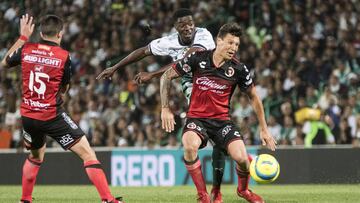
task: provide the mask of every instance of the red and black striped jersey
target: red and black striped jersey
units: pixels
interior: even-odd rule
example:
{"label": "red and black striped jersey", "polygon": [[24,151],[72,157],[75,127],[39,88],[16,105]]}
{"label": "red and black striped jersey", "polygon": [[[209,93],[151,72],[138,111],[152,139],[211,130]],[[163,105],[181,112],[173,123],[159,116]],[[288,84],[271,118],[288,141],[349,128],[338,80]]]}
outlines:
{"label": "red and black striped jersey", "polygon": [[22,92],[21,115],[27,117],[44,121],[52,119],[57,115],[59,108],[63,102],[60,93],[62,87],[69,83],[71,75],[70,59],[69,52],[63,49],[55,43],[47,41],[43,41],[40,43],[27,43],[13,53],[8,56],[6,60],[8,65],[11,66],[21,65],[22,73]]}
{"label": "red and black striped jersey", "polygon": [[195,52],[172,66],[177,72],[181,76],[192,71],[193,77],[193,86],[189,109],[187,113],[187,117],[192,118],[205,118],[225,120],[230,120],[229,111],[231,97],[237,85],[243,91],[253,85],[253,81],[250,72],[245,65],[234,59],[226,61],[222,66],[218,67],[215,66],[212,59],[213,55],[213,51],[202,51],[198,52]]}

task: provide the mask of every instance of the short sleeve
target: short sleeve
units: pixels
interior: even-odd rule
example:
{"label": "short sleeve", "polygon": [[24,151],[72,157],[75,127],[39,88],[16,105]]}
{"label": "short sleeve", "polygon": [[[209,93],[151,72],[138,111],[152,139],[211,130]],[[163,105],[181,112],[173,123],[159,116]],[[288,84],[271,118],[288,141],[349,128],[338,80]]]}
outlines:
{"label": "short sleeve", "polygon": [[176,63],[172,66],[179,75],[182,76],[186,74],[189,74],[195,71],[197,67],[196,64],[196,56],[197,58],[196,52],[194,52],[192,53],[178,62]]}
{"label": "short sleeve", "polygon": [[203,48],[207,50],[212,50],[215,48],[215,44],[213,38],[211,34],[207,29],[203,28],[198,28],[195,35],[194,41],[192,47],[199,47]]}
{"label": "short sleeve", "polygon": [[19,48],[12,53],[9,54],[6,59],[6,63],[11,67],[16,66],[21,64],[21,58],[22,48],[24,47],[21,47]]}
{"label": "short sleeve", "polygon": [[253,86],[253,80],[250,72],[248,68],[243,64],[239,64],[239,69],[240,69],[238,81],[238,85],[241,91],[245,92],[249,87]]}
{"label": "short sleeve", "polygon": [[163,37],[161,38],[156,39],[152,41],[151,41],[149,45],[148,45],[150,50],[153,55],[164,56],[170,55],[169,54],[169,49],[170,39],[169,41],[168,37]]}

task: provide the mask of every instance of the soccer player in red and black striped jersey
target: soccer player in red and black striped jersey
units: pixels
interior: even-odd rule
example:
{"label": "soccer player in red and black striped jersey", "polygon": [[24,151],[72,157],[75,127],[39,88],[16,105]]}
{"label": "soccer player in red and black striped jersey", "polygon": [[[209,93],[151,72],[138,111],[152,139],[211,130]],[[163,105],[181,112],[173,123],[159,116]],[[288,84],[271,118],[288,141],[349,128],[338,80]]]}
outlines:
{"label": "soccer player in red and black striped jersey", "polygon": [[2,67],[13,67],[21,64],[22,76],[22,91],[21,116],[23,127],[23,135],[26,148],[30,150],[30,154],[23,165],[22,188],[22,192],[21,203],[31,203],[33,189],[39,169],[43,161],[46,147],[45,139],[47,135],[57,141],[63,149],[70,150],[79,156],[84,162],[84,167],[89,178],[95,186],[100,196],[103,203],[122,203],[121,198],[114,198],[110,191],[106,177],[94,152],[91,148],[83,132],[74,122],[61,106],[63,102],[62,95],[68,90],[71,73],[70,58],[69,52],[61,48],[60,45],[64,31],[63,28],[63,21],[58,17],[54,15],[48,15],[43,18],[40,23],[40,35],[42,39],[39,43],[31,43],[27,42],[28,38],[32,35],[34,29],[33,18],[26,14],[20,19],[20,37],[8,51],[1,63]]}
{"label": "soccer player in red and black striped jersey", "polygon": [[231,121],[229,113],[231,96],[237,86],[250,98],[253,108],[257,115],[260,126],[260,137],[264,145],[274,151],[277,143],[268,130],[264,115],[263,106],[261,101],[258,96],[249,71],[245,65],[237,61],[234,56],[238,49],[240,43],[241,27],[235,23],[228,23],[221,27],[216,39],[217,45],[214,51],[207,51],[195,52],[174,65],[163,74],[160,87],[162,107],[161,117],[162,121],[162,126],[167,132],[171,132],[174,128],[175,123],[173,114],[169,108],[169,95],[171,80],[177,77],[182,76],[190,72],[193,74],[193,86],[187,118],[182,139],[184,150],[184,159],[185,165],[197,189],[199,202],[204,203],[210,203],[210,198],[207,192],[205,183],[201,169],[201,164],[198,157],[198,150],[206,145],[209,138],[233,159],[237,164],[236,169],[238,176],[238,181],[237,194],[249,202],[256,203],[264,202],[261,197],[248,189],[249,169],[250,164],[244,143],[238,127]]}
{"label": "soccer player in red and black striped jersey", "polygon": [[[215,48],[215,44],[211,33],[205,28],[196,27],[194,21],[192,12],[186,8],[180,8],[173,13],[174,28],[178,31],[171,34],[151,41],[147,46],[136,49],[123,59],[113,66],[106,69],[97,76],[97,79],[111,78],[114,73],[119,69],[144,58],[151,55],[162,56],[170,56],[174,62],[174,63],[187,56],[194,51],[211,50]],[[212,198],[214,203],[221,203],[223,202],[220,190],[225,164],[225,154],[214,145],[212,156],[213,176]],[[169,64],[156,71],[147,73],[148,72],[141,72],[136,75],[134,79],[139,84],[144,83],[155,77],[159,77],[172,65]],[[182,89],[185,97],[189,102],[192,89],[192,75],[190,73],[182,76]]]}

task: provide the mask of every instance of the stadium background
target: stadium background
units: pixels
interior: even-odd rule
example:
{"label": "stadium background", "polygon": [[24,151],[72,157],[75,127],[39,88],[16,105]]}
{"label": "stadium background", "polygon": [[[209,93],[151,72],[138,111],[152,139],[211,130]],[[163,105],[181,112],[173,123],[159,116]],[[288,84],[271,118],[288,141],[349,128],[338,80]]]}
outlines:
{"label": "stadium background", "polygon": [[[360,132],[360,20],[360,0],[337,1],[301,0],[238,1],[234,0],[210,1],[161,0],[157,1],[143,0],[132,1],[90,0],[51,0],[37,1],[33,0],[15,1],[6,0],[0,2],[0,59],[18,36],[19,17],[26,12],[34,16],[36,20],[48,13],[54,13],[64,18],[66,22],[66,34],[62,46],[70,51],[74,68],[71,89],[66,99],[65,106],[74,119],[86,133],[92,145],[110,150],[153,149],[178,149],[180,145],[181,127],[186,109],[186,102],[178,82],[174,84],[172,105],[177,116],[178,124],[175,134],[166,134],[160,127],[160,110],[159,83],[157,78],[149,84],[138,86],[131,80],[138,71],[152,71],[170,62],[170,59],[161,57],[149,57],[116,73],[112,80],[98,81],[94,79],[104,68],[112,65],[138,47],[144,46],[154,39],[173,32],[171,18],[172,12],[181,7],[188,7],[193,11],[196,25],[200,27],[205,27],[214,35],[222,24],[229,21],[235,21],[243,25],[244,31],[238,56],[252,71],[256,82],[257,89],[263,101],[266,115],[270,130],[281,145],[288,149],[303,149],[307,123],[313,120],[319,120],[327,125],[332,131],[327,140],[327,147],[350,150],[359,146]],[[18,108],[20,101],[20,72],[17,68],[9,70],[1,70],[0,99],[0,148],[14,148],[5,152],[23,152]],[[232,115],[241,128],[247,144],[256,148],[259,143],[256,118],[246,98],[237,92],[233,98]],[[60,150],[56,143],[48,139],[48,146]],[[320,115],[306,114],[313,111],[322,113]],[[38,40],[38,34],[34,34],[32,40]],[[310,151],[302,150],[296,152],[302,154]],[[353,170],[354,176],[359,173]]]}
{"label": "stadium background", "polygon": [[[147,148],[172,147],[179,146],[179,140],[186,103],[178,83],[172,92],[173,108],[178,117],[178,125],[175,134],[166,134],[160,129],[159,106],[159,82],[155,79],[149,84],[137,87],[132,80],[135,73],[142,71],[153,71],[170,61],[163,57],[149,57],[116,73],[112,81],[95,81],[96,75],[138,47],[144,46],[154,39],[172,31],[171,13],[179,7],[188,7],[192,9],[198,27],[207,27],[212,34],[216,34],[219,26],[228,21],[238,21],[244,28],[239,54],[239,59],[252,69],[260,96],[263,101],[270,130],[281,145],[304,145],[304,124],[295,121],[295,112],[307,107],[321,109],[323,121],[330,127],[336,144],[357,144],[360,137],[360,93],[359,89],[360,69],[360,33],[359,10],[360,4],[359,0],[335,1],[298,1],[281,0],[259,1],[187,1],[183,0],[171,1],[122,1],[98,0],[36,1],[26,0],[24,1],[1,1],[0,6],[0,57],[4,56],[8,47],[18,38],[18,25],[20,14],[27,13],[34,15],[36,20],[48,13],[54,13],[64,18],[67,23],[63,47],[70,50],[74,69],[72,82],[65,106],[76,121],[87,134],[93,146],[105,146],[116,147],[133,146]],[[1,148],[15,148],[21,146],[21,127],[18,110],[20,99],[20,81],[19,68],[7,71],[1,71],[1,85],[0,90]],[[248,145],[259,145],[256,119],[246,98],[237,92],[233,98],[233,110],[232,115],[239,125]],[[58,147],[50,139],[48,146]],[[32,40],[36,40],[36,33]]]}
{"label": "stadium background", "polygon": [[[360,183],[359,143],[360,135],[360,0],[354,0],[265,0],[211,0],[207,1],[169,0],[1,0],[0,5],[0,59],[19,35],[18,28],[20,15],[30,13],[38,21],[40,16],[53,12],[66,20],[66,33],[62,46],[71,52],[73,69],[71,89],[66,99],[65,106],[74,119],[87,134],[91,144],[95,146],[109,181],[114,186],[141,186],[152,185],[152,187],[113,187],[111,191],[125,196],[127,202],[189,202],[194,200],[194,187],[190,186],[155,187],[156,185],[189,184],[184,168],[179,160],[182,152],[179,140],[186,104],[178,83],[174,83],[173,99],[172,104],[177,116],[178,125],[174,134],[166,134],[160,128],[159,83],[157,79],[146,85],[136,86],[131,79],[138,71],[152,71],[171,61],[162,57],[149,57],[116,73],[111,81],[96,81],[95,77],[105,68],[112,65],[136,48],[147,45],[151,40],[173,32],[171,18],[172,12],[181,7],[188,7],[193,10],[196,26],[205,27],[214,35],[222,24],[229,21],[235,21],[241,24],[244,30],[238,57],[252,70],[259,93],[263,101],[270,130],[280,144],[279,149],[273,153],[281,165],[281,173],[276,185],[264,186],[250,186],[271,202],[360,202],[359,185],[338,185],[345,183]],[[21,167],[26,155],[21,142],[21,126],[18,109],[20,101],[20,69],[0,70],[0,202],[16,202],[20,195]],[[35,187],[36,202],[97,202],[96,190],[89,186],[81,187],[77,184],[90,184],[77,157],[65,152],[49,139],[48,143],[49,149],[37,181],[39,185]],[[246,140],[250,154],[271,153],[259,145],[256,119],[245,97],[236,92],[233,98],[232,115],[241,128]],[[327,145],[317,146],[303,146],[307,132],[315,119],[330,127],[331,135],[327,137]],[[210,147],[201,151],[206,181],[211,184],[210,156]],[[239,202],[234,193],[234,185],[229,185],[222,188],[225,202]],[[224,184],[233,184],[236,180],[231,163],[227,158]],[[31,40],[36,41],[39,37],[36,32]],[[175,181],[171,182],[169,177],[175,173]],[[64,186],[47,185],[42,188],[41,184],[59,184]]]}
{"label": "stadium background", "polygon": [[[304,145],[303,123],[295,122],[295,112],[307,107],[320,109],[323,114],[324,121],[331,129],[335,144],[357,144],[360,136],[360,93],[359,89],[360,59],[360,33],[359,10],[360,4],[358,0],[336,1],[298,1],[281,0],[259,1],[144,1],[102,1],[98,0],[38,1],[24,0],[26,1],[0,1],[0,58],[4,55],[7,49],[18,37],[18,25],[20,14],[27,13],[34,15],[36,20],[48,13],[55,13],[64,18],[67,23],[63,47],[70,50],[74,69],[71,87],[65,105],[69,112],[86,133],[93,146],[103,146],[116,147],[133,146],[147,148],[172,147],[179,146],[179,140],[186,103],[178,83],[171,97],[174,110],[178,117],[178,126],[175,134],[166,134],[160,129],[159,106],[159,82],[155,79],[149,84],[137,87],[132,80],[134,75],[140,71],[152,71],[171,61],[163,57],[149,57],[116,73],[112,81],[95,81],[96,75],[138,47],[144,46],[154,39],[173,31],[171,19],[172,12],[180,7],[192,8],[197,26],[208,28],[212,34],[216,33],[220,25],[229,21],[239,22],[244,29],[239,55],[240,60],[252,69],[260,96],[263,100],[267,120],[271,131],[281,145]],[[1,85],[0,90],[1,148],[21,148],[21,127],[18,110],[20,99],[20,81],[19,68],[7,71],[1,71]],[[240,126],[249,146],[259,144],[256,120],[247,99],[237,93],[233,98],[233,117]],[[48,146],[58,147],[50,139]],[[36,40],[39,36],[35,34],[32,40]]]}

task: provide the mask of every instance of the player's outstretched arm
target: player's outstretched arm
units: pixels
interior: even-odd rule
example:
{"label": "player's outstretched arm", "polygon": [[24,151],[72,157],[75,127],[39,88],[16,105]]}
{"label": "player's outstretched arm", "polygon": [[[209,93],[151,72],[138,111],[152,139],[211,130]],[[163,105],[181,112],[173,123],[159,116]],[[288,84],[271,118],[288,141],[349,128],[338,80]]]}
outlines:
{"label": "player's outstretched arm", "polygon": [[7,67],[11,67],[12,65],[13,64],[8,64],[7,59],[9,55],[11,57],[14,53],[14,52],[24,45],[27,40],[29,39],[32,34],[34,30],[35,25],[33,23],[33,17],[27,14],[25,15],[23,15],[20,20],[20,37],[12,46],[7,52],[1,62],[1,66],[6,68]]}
{"label": "player's outstretched arm", "polygon": [[178,74],[173,68],[169,68],[162,76],[160,80],[160,92],[162,109],[161,112],[162,128],[167,132],[172,132],[176,123],[175,122],[174,116],[169,107],[169,95],[171,84],[171,80],[180,76]]}
{"label": "player's outstretched arm", "polygon": [[147,56],[151,55],[152,54],[148,46],[144,46],[135,50],[128,55],[116,64],[114,66],[107,68],[100,73],[96,78],[97,80],[104,79],[111,79],[111,78],[116,71],[120,68],[140,60]]}
{"label": "player's outstretched arm", "polygon": [[[181,60],[181,59],[178,60],[172,63],[166,65],[155,71],[151,72],[139,72],[134,78],[135,82],[138,84],[140,84],[148,82],[153,78],[155,77],[159,77],[164,74],[164,72],[170,68],[175,64]],[[184,58],[188,57],[191,53],[204,50],[204,48],[200,47],[191,47],[185,54],[183,58]]]}
{"label": "player's outstretched arm", "polygon": [[262,102],[257,93],[256,90],[255,86],[248,87],[247,94],[251,100],[251,104],[258,118],[259,123],[260,127],[260,137],[264,146],[266,145],[267,147],[273,151],[276,149],[276,141],[273,136],[272,136],[268,130],[264,114],[264,111]]}

